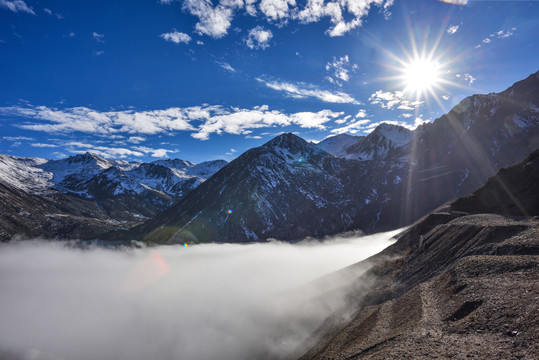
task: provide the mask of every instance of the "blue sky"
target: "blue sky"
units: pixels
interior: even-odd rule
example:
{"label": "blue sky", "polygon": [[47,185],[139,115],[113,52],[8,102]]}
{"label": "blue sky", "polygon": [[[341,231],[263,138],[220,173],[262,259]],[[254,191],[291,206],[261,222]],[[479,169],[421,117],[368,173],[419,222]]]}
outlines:
{"label": "blue sky", "polygon": [[14,155],[58,158],[89,150],[109,158],[149,161],[164,157],[181,158],[195,162],[221,158],[230,160],[252,147],[259,146],[281,132],[294,132],[308,140],[321,140],[328,136],[341,133],[366,135],[383,120],[413,128],[422,122],[434,120],[468,95],[500,91],[539,69],[539,1],[393,0],[330,1],[324,0],[150,0],[66,1],[0,0],[0,152]]}

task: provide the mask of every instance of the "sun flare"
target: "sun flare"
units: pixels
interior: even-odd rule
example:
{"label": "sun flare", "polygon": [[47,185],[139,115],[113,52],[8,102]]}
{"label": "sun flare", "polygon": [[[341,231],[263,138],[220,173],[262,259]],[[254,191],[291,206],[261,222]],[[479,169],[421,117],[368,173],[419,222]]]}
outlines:
{"label": "sun flare", "polygon": [[406,92],[416,93],[418,95],[428,91],[432,91],[433,87],[437,87],[441,80],[441,74],[440,65],[438,62],[426,59],[415,59],[404,65],[403,70],[403,78]]}

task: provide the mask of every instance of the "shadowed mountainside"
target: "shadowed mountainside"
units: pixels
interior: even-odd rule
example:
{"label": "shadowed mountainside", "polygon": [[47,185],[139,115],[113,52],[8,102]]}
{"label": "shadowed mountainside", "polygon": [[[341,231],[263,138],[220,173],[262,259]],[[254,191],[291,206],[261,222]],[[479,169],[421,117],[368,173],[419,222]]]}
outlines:
{"label": "shadowed mountainside", "polygon": [[[357,308],[356,312],[345,321],[328,320],[317,341],[301,359],[423,359],[442,358],[465,359],[470,358],[493,359],[534,359],[539,351],[539,216],[539,202],[528,199],[528,194],[539,194],[538,170],[539,166],[539,151],[535,151],[522,162],[500,172],[469,197],[457,200],[451,207],[433,213],[404,232],[396,243],[380,253],[343,271],[350,271],[357,267],[373,266],[369,270],[346,285],[350,293],[347,310]],[[492,198],[494,205],[484,201],[486,192]],[[514,216],[516,208],[528,216]],[[512,185],[500,187],[500,183]]]}

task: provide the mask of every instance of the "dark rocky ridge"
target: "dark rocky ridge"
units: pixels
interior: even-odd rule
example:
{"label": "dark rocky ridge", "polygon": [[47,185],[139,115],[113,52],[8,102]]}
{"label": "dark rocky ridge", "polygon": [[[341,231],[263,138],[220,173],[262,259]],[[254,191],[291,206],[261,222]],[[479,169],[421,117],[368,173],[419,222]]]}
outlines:
{"label": "dark rocky ridge", "polygon": [[109,215],[92,201],[82,199],[58,192],[53,192],[47,196],[33,195],[4,183],[0,182],[0,230],[0,242],[5,242],[11,240],[13,236],[17,235],[21,238],[48,238],[71,239],[90,239],[100,234],[124,226],[121,222],[111,221]]}
{"label": "dark rocky ridge", "polygon": [[[538,177],[539,150],[518,164],[502,170],[484,186],[465,199],[459,199],[449,207],[430,215],[403,233],[396,243],[379,254],[341,271],[352,272],[355,268],[371,266],[370,270],[343,286],[349,294],[347,310],[357,309],[351,317],[341,322],[329,319],[320,331],[318,340],[301,359],[429,359],[433,358],[534,359],[539,352],[539,210],[539,202],[527,202],[527,194],[539,194],[539,182],[532,180]],[[484,192],[489,192],[497,200],[495,207],[482,201]],[[523,209],[528,216],[507,216],[507,210]],[[497,179],[512,184],[510,189],[512,196],[507,196],[507,189],[497,186]],[[465,212],[477,213],[468,216]]]}

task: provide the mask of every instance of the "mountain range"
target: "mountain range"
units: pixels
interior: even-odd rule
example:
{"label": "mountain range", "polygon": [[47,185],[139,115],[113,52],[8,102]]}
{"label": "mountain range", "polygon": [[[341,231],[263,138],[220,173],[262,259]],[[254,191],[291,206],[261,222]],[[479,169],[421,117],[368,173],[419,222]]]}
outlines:
{"label": "mountain range", "polygon": [[212,161],[197,164],[177,159],[163,160],[147,163],[108,160],[92,153],[83,153],[59,160],[50,160],[38,158],[25,158],[0,154],[0,209],[3,214],[0,230],[0,239],[6,240],[15,234],[34,236],[90,238],[118,227],[128,227],[142,220],[153,216],[186,194],[228,163],[223,160]]}
{"label": "mountain range", "polygon": [[482,185],[499,169],[521,160],[539,146],[539,71],[498,94],[476,95],[466,98],[445,115],[412,131],[397,125],[382,124],[364,138],[341,135],[327,139],[318,144],[309,143],[294,134],[280,135],[260,147],[249,150],[230,163],[219,172],[162,213],[121,236],[161,243],[192,242],[249,242],[275,238],[283,240],[298,240],[309,236],[319,238],[329,234],[358,228],[368,233],[397,228],[411,223],[444,203],[470,193]]}
{"label": "mountain range", "polygon": [[[247,151],[231,162],[217,161],[196,165],[183,160],[161,160],[145,163],[108,160],[91,153],[80,154],[61,160],[51,160],[0,155],[0,209],[4,214],[0,230],[3,241],[18,233],[34,236],[39,232],[46,237],[99,237],[106,240],[142,240],[153,243],[243,242],[264,241],[272,238],[293,241],[358,229],[368,233],[392,229],[408,225],[443,204],[476,190],[501,168],[521,160],[539,146],[539,71],[500,93],[468,96],[442,117],[411,130],[384,122],[366,136],[336,135],[316,144],[289,133],[280,135],[261,146]],[[47,207],[34,214],[33,204]]]}

